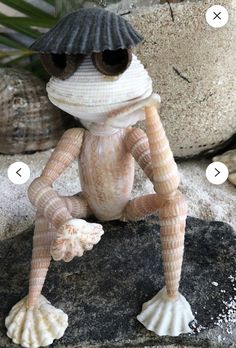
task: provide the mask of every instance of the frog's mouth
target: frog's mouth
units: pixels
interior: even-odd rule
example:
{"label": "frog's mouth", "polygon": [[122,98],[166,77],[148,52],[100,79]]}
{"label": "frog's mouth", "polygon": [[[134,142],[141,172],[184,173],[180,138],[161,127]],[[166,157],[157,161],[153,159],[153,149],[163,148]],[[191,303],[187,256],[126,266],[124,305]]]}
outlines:
{"label": "frog's mouth", "polygon": [[[68,79],[63,81],[52,77],[47,86],[48,96],[52,103],[61,109],[85,122],[105,123],[108,119],[111,125],[121,110],[126,112],[131,108],[133,113],[139,109],[139,103],[152,95],[152,82],[147,72],[135,55],[133,55],[131,64],[125,72],[116,78],[108,79],[105,76],[95,69],[90,57],[86,57],[81,65],[75,73]],[[144,116],[140,113],[135,123]]]}
{"label": "frog's mouth", "polygon": [[136,111],[142,107],[144,101],[149,99],[150,95],[152,95],[152,90],[146,93],[140,97],[124,102],[116,103],[112,104],[96,105],[90,106],[92,105],[85,105],[78,103],[72,103],[63,99],[58,99],[49,94],[48,96],[51,102],[58,107],[64,111],[74,116],[87,121],[102,122],[108,121],[111,122],[111,120],[122,114],[126,114],[127,115],[132,113]]}
{"label": "frog's mouth", "polygon": [[91,116],[91,112],[89,113],[87,109],[86,118],[80,118],[81,123],[92,133],[99,136],[104,136],[111,135],[117,132],[121,128],[126,128],[135,124],[140,121],[145,119],[145,115],[144,108],[149,105],[155,105],[159,110],[161,101],[159,94],[153,94],[146,98],[138,98],[125,104],[113,105],[114,109],[105,115],[101,114],[93,114],[93,116],[90,120],[89,115]]}
{"label": "frog's mouth", "polygon": [[[123,124],[127,123],[128,119],[130,120],[130,125],[134,124],[138,121],[144,120],[145,119],[145,115],[144,108],[149,105],[154,105],[159,109],[160,109],[161,99],[159,95],[154,93],[152,94],[146,98],[139,98],[139,100],[137,100],[132,104],[125,106],[124,106],[109,113],[105,123],[106,126],[111,126],[119,128],[123,128]],[[133,120],[136,122],[131,122],[133,117]]]}

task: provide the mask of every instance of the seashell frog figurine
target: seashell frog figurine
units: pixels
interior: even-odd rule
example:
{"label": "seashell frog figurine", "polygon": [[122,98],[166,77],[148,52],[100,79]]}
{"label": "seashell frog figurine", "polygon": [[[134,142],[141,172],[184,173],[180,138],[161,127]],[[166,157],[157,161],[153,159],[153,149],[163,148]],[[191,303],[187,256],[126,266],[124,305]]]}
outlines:
{"label": "seashell frog figurine", "polygon": [[[6,319],[7,335],[16,343],[26,347],[36,347],[45,346],[62,337],[68,325],[68,317],[63,311],[52,306],[41,293],[51,259],[68,262],[77,256],[81,257],[85,251],[90,250],[98,243],[103,233],[102,224],[86,222],[86,218],[93,215],[100,221],[116,220],[131,221],[143,219],[148,215],[158,211],[160,219],[160,230],[165,280],[165,286],[155,297],[145,304],[137,318],[148,330],[152,330],[158,335],[169,335],[174,336],[191,331],[189,324],[194,318],[190,306],[184,297],[178,291],[182,265],[187,207],[183,194],[178,190],[180,179],[174,159],[157,110],[160,103],[160,97],[153,92],[151,79],[141,63],[131,51],[132,47],[143,40],[124,18],[103,9],[79,9],[61,19],[58,24],[33,44],[32,48],[40,52],[43,65],[52,76],[47,86],[47,93],[52,103],[80,120],[86,129],[74,128],[66,131],[53,152],[40,177],[36,178],[29,187],[28,194],[31,202],[37,209],[28,295],[14,306]],[[79,160],[79,170],[82,192],[72,197],[61,197],[52,186],[55,181],[74,160]],[[130,199],[133,184],[135,159],[153,184],[156,193]],[[141,129],[133,127],[138,121],[146,119],[147,136]]]}

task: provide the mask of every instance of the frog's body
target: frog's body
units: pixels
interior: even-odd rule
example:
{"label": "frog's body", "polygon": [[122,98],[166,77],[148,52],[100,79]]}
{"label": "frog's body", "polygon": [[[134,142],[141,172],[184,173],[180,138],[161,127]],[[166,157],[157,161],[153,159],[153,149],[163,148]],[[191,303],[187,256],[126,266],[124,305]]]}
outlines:
{"label": "frog's body", "polygon": [[82,191],[93,213],[99,220],[104,221],[117,219],[121,218],[124,209],[130,199],[134,177],[134,159],[125,146],[125,138],[128,132],[127,130],[118,130],[116,133],[109,136],[96,136],[85,130],[83,143],[79,159],[80,179]]}
{"label": "frog's body", "polygon": [[[138,320],[150,330],[154,331],[159,335],[177,335],[191,331],[188,324],[194,318],[188,303],[178,292],[183,255],[185,223],[187,209],[183,195],[178,191],[179,177],[177,168],[157,110],[158,96],[152,93],[152,81],[140,61],[130,53],[130,47],[139,42],[140,38],[129,24],[119,16],[100,9],[78,10],[65,18],[36,44],[37,50],[42,43],[43,62],[53,75],[47,86],[48,96],[52,103],[80,120],[86,129],[74,128],[67,130],[62,137],[47,163],[40,177],[35,179],[31,184],[28,191],[30,201],[37,208],[29,288],[29,294],[12,308],[6,320],[8,335],[15,343],[34,348],[51,344],[55,338],[61,338],[68,324],[66,313],[52,306],[41,294],[51,259],[69,262],[76,256],[82,256],[84,252],[92,249],[99,241],[103,233],[102,225],[98,223],[89,223],[85,219],[93,214],[101,221],[120,219],[124,221],[143,219],[147,215],[159,212],[163,262],[166,287],[144,306]],[[74,160],[78,160],[82,193],[72,197],[61,197],[52,185]],[[134,176],[134,159],[138,163],[148,177],[153,182],[155,193],[131,199]],[[85,40],[80,44],[82,30],[88,29],[87,23],[91,23],[90,30],[96,29],[104,43],[111,23],[121,25],[109,39],[109,43],[113,48],[98,51],[98,41]],[[146,119],[147,136],[141,129],[132,127],[139,121]],[[101,20],[101,28],[93,25],[97,15]],[[53,40],[54,34],[58,38],[59,44]],[[72,36],[70,30],[71,26],[74,31]],[[126,38],[122,40],[122,32]],[[76,46],[73,52],[73,42]]]}

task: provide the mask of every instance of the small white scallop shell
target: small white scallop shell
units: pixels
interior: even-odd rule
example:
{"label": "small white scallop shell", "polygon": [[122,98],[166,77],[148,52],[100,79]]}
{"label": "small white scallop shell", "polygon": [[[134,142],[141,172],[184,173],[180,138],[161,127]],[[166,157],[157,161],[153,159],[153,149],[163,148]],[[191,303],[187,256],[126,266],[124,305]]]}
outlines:
{"label": "small white scallop shell", "polygon": [[173,336],[177,336],[183,333],[191,333],[192,331],[188,324],[195,319],[189,304],[183,295],[179,294],[177,299],[172,299],[168,297],[166,292],[166,288],[163,288],[160,292],[149,301],[143,304],[142,311],[137,317],[137,318],[147,329],[156,333],[157,335],[162,336],[166,335]]}
{"label": "small white scallop shell", "polygon": [[228,178],[229,181],[236,186],[236,149],[228,151],[227,152],[219,156],[215,156],[213,159],[213,161],[218,161],[224,163],[228,168],[230,174]]}
{"label": "small white scallop shell", "polygon": [[62,337],[68,325],[68,316],[63,311],[52,306],[48,300],[44,296],[40,295],[37,306],[33,308],[28,308],[27,304],[28,300],[28,296],[25,297],[13,307],[5,321],[5,324],[8,330],[7,335],[12,339],[14,343],[19,344],[23,347],[32,348],[36,348],[51,345],[54,339],[58,339]]}

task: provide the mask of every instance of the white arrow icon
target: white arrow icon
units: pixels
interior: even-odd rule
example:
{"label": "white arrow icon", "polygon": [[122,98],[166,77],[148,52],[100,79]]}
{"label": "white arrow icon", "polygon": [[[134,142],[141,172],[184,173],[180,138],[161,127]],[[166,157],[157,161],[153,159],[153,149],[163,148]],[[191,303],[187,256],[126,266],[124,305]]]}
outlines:
{"label": "white arrow icon", "polygon": [[229,173],[227,166],[224,163],[220,162],[213,162],[207,167],[206,172],[206,176],[208,180],[211,184],[219,185],[224,183],[227,180]]}
{"label": "white arrow icon", "polygon": [[11,182],[15,184],[19,185],[23,184],[27,182],[30,176],[30,169],[28,165],[23,162],[15,162],[11,164],[8,169],[8,177]]}

